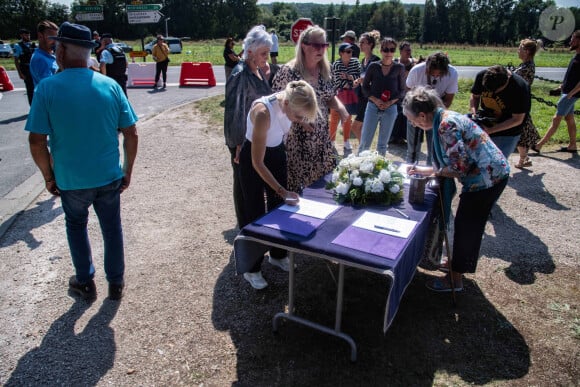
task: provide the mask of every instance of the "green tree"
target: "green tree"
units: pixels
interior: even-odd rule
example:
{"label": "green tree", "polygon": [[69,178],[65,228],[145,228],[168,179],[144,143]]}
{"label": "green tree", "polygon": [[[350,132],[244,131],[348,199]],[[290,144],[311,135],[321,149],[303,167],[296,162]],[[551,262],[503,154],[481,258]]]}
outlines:
{"label": "green tree", "polygon": [[436,11],[435,6],[432,0],[426,0],[425,3],[423,21],[423,33],[420,42],[423,43],[433,42],[436,41],[437,33]]}
{"label": "green tree", "polygon": [[407,39],[413,41],[419,41],[422,35],[421,10],[419,6],[413,5],[408,11],[406,20],[407,22]]}
{"label": "green tree", "polygon": [[374,28],[380,31],[382,36],[389,36],[399,40],[406,35],[406,17],[405,10],[402,4],[399,0],[391,0],[380,5],[371,18],[369,25],[370,28]]}
{"label": "green tree", "polygon": [[448,41],[451,41],[459,43],[469,43],[472,41],[471,26],[470,0],[449,0],[449,7],[448,16],[449,20],[448,23],[452,28],[448,36]]}
{"label": "green tree", "polygon": [[[436,25],[437,27],[435,33],[436,33],[435,40],[439,42],[448,42],[450,37],[449,24],[449,17],[448,13],[449,1],[447,0],[435,0],[436,14]],[[453,33],[455,36],[455,26],[453,26]]]}

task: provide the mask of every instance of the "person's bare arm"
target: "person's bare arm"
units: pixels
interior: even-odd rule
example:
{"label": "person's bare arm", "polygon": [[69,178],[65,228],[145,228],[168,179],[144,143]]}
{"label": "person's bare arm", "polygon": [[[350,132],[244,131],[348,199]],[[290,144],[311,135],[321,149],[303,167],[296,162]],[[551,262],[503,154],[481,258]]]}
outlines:
{"label": "person's bare arm", "polygon": [[29,145],[32,157],[42,174],[45,181],[45,187],[52,195],[59,195],[51,162],[51,158],[48,146],[48,136],[43,134],[31,133],[29,135]]}
{"label": "person's bare arm", "polygon": [[131,180],[134,162],[136,158],[138,146],[138,136],[136,126],[132,124],[132,126],[125,128],[120,129],[124,139],[123,142],[124,156],[123,169],[124,175],[123,180],[121,186],[121,192],[122,192],[129,187]]}

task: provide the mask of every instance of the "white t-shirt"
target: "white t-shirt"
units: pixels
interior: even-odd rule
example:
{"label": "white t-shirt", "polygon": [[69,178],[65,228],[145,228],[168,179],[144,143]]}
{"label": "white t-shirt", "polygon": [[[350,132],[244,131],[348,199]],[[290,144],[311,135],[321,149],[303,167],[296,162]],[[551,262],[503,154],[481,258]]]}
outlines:
{"label": "white t-shirt", "polygon": [[272,32],[271,37],[273,44],[270,50],[272,52],[278,52],[278,48],[279,44],[278,41],[278,37],[274,32],[273,34]]}
{"label": "white t-shirt", "polygon": [[[267,133],[266,143],[266,147],[275,147],[281,144],[291,127],[292,123],[281,109],[280,104],[276,97],[275,93],[274,95],[266,96],[259,98],[252,103],[252,107],[257,103],[263,103],[267,108],[270,114],[270,126]],[[250,118],[251,108],[247,118],[247,122],[246,139],[251,141],[254,127]]]}
{"label": "white t-shirt", "polygon": [[443,96],[446,94],[456,94],[458,91],[458,71],[451,65],[448,66],[448,74],[442,77],[428,77],[426,71],[426,62],[415,65],[410,71],[406,80],[406,85],[408,88],[412,88],[416,86],[431,86],[436,90],[439,96]]}

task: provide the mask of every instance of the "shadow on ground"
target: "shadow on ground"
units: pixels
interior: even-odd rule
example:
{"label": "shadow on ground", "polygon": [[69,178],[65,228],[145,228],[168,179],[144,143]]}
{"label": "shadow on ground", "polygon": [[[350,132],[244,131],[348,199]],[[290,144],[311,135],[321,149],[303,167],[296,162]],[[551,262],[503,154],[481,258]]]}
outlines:
{"label": "shadow on ground", "polygon": [[[26,243],[27,247],[32,250],[38,247],[42,242],[36,239],[32,232],[35,229],[52,222],[56,217],[60,216],[63,212],[62,208],[54,195],[48,199],[43,201],[36,202],[36,206],[14,215],[14,218],[19,217],[32,220],[27,225],[28,229],[26,231],[24,227],[19,227],[18,233],[10,234],[10,230],[4,235],[0,244],[0,248],[7,247],[16,243],[21,240]],[[6,222],[14,220],[10,219]]]}
{"label": "shadow on ground", "polygon": [[[487,382],[518,379],[527,374],[530,367],[530,355],[528,346],[520,333],[485,297],[475,282],[465,281],[466,291],[458,297],[458,306],[453,309],[450,296],[430,293],[425,288],[426,275],[418,272],[408,289],[394,322],[385,336],[382,332],[382,328],[387,282],[385,277],[355,269],[346,269],[343,331],[353,337],[358,347],[358,361],[351,364],[349,346],[342,340],[291,322],[283,322],[277,334],[272,334],[272,318],[276,312],[283,311],[287,303],[287,276],[266,263],[262,270],[270,286],[261,292],[251,289],[240,276],[236,277],[233,256],[215,284],[212,317],[216,329],[229,332],[237,350],[237,386],[308,385],[348,386],[359,385],[399,385],[432,386],[437,373],[447,373],[459,383],[483,384]],[[336,287],[324,262],[298,255],[297,288],[297,315],[334,327],[334,304]]]}
{"label": "shadow on ground", "polygon": [[20,359],[5,386],[42,385],[75,385],[94,386],[113,367],[116,351],[114,331],[108,326],[116,314],[120,303],[107,300],[104,301],[99,310],[89,321],[81,333],[75,333],[75,324],[88,309],[90,304],[80,300],[73,304],[69,310],[51,324],[40,346],[31,350]]}

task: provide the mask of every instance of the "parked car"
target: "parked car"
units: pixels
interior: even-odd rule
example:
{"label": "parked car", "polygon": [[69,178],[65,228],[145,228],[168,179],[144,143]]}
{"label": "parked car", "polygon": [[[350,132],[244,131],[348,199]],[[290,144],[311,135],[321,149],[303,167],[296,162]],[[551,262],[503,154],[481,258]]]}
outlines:
{"label": "parked car", "polygon": [[119,47],[124,51],[122,52],[128,53],[134,50],[133,49],[133,48],[127,44],[123,42],[116,42],[115,45]]}
{"label": "parked car", "polygon": [[[171,37],[167,37],[166,39],[165,37],[165,42],[169,47],[171,55],[172,54],[178,54],[182,52],[182,43],[180,38]],[[146,44],[144,48],[147,53],[151,54],[153,46],[156,44],[156,39],[153,39]]]}
{"label": "parked car", "polygon": [[13,53],[12,46],[11,48],[10,44],[7,44],[2,41],[0,41],[0,57],[5,58],[7,58],[12,57]]}

